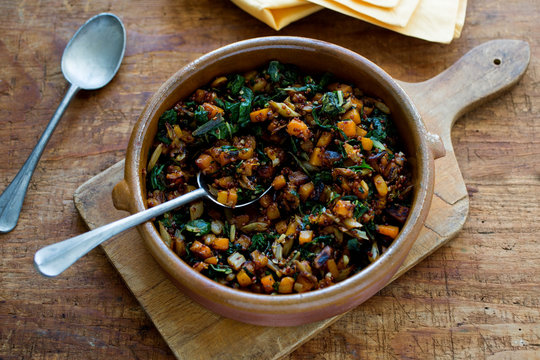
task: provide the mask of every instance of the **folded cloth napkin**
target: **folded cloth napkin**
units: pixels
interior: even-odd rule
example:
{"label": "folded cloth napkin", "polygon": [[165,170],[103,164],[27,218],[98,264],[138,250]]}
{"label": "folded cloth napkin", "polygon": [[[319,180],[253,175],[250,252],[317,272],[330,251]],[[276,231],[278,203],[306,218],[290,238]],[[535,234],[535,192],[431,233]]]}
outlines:
{"label": "folded cloth napkin", "polygon": [[343,13],[347,15],[359,18],[363,20],[366,18],[371,18],[385,24],[403,27],[407,25],[410,19],[421,0],[401,0],[393,7],[380,7],[363,1],[353,0],[308,0],[311,2]]}
{"label": "folded cloth napkin", "polygon": [[320,4],[324,3],[325,7],[357,18],[365,21],[406,35],[423,39],[435,42],[450,43],[454,37],[457,15],[458,17],[459,0],[420,0],[417,7],[408,22],[405,26],[398,26],[386,23],[363,14],[354,12],[339,1],[329,0],[315,0]]}
{"label": "folded cloth napkin", "polygon": [[371,4],[376,6],[383,7],[392,8],[394,7],[398,4],[400,0],[362,0],[363,2]]}
{"label": "folded cloth napkin", "polygon": [[459,38],[461,34],[464,25],[466,14],[467,0],[460,0],[459,2],[458,11],[455,28],[454,33],[454,38]]}
{"label": "folded cloth napkin", "polygon": [[317,11],[322,9],[322,7],[304,0],[230,0],[235,4],[242,9],[265,23],[276,30],[279,30],[292,22],[309,15]]}
{"label": "folded cloth napkin", "polygon": [[275,29],[279,30],[290,23],[315,12],[325,7],[379,26],[410,36],[434,42],[448,43],[460,36],[464,23],[466,11],[467,0],[273,0],[232,0],[235,4]]}

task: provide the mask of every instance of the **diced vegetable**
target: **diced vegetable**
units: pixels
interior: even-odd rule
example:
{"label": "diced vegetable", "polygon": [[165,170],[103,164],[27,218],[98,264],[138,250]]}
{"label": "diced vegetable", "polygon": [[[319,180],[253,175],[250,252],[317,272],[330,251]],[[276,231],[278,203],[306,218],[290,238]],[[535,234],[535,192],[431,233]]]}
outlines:
{"label": "diced vegetable", "polygon": [[243,269],[239,271],[236,276],[238,282],[241,287],[246,287],[252,284],[252,280],[251,279],[244,269]]}
{"label": "diced vegetable", "polygon": [[344,97],[346,98],[350,96],[352,94],[353,90],[351,86],[347,84],[338,83],[334,83],[329,85],[328,84],[328,89],[332,91],[342,91]]}
{"label": "diced vegetable", "polygon": [[356,135],[356,124],[351,120],[343,120],[345,121],[341,121],[337,122],[337,127],[341,130],[342,130],[344,134],[348,137],[355,137]]}
{"label": "diced vegetable", "polygon": [[265,292],[270,293],[274,291],[274,285],[275,281],[272,275],[268,275],[261,278],[261,284],[262,284],[265,291]]}
{"label": "diced vegetable", "polygon": [[[334,78],[331,74],[311,75],[294,66],[272,61],[262,68],[218,76],[185,98],[176,100],[173,107],[163,112],[158,119],[156,135],[148,150],[147,167],[141,172],[146,178],[146,206],[153,207],[196,189],[198,171],[202,174],[210,194],[226,208],[205,200],[196,201],[157,217],[154,223],[165,245],[202,275],[235,289],[275,295],[306,292],[330,286],[356,274],[371,262],[376,261],[398,235],[409,214],[414,192],[411,170],[392,122],[389,108],[382,100],[365,94],[349,82]],[[237,206],[253,201],[248,207]]]}
{"label": "diced vegetable", "polygon": [[272,187],[273,186],[275,190],[279,190],[285,187],[286,185],[286,181],[284,175],[280,175],[276,177],[272,183]]}
{"label": "diced vegetable", "polygon": [[362,148],[367,151],[371,151],[373,147],[373,142],[370,138],[364,137],[362,137],[361,140]]}
{"label": "diced vegetable", "polygon": [[298,192],[301,200],[304,201],[305,201],[311,196],[314,191],[314,186],[313,182],[308,182],[308,183],[301,185]]}
{"label": "diced vegetable", "polygon": [[301,232],[300,230],[299,238],[298,238],[300,245],[311,242],[313,238],[313,231],[311,230],[302,230]]}
{"label": "diced vegetable", "polygon": [[267,120],[268,120],[268,115],[270,111],[270,108],[264,108],[259,110],[251,112],[250,114],[250,118],[251,122],[257,123],[258,122],[263,122]]}
{"label": "diced vegetable", "polygon": [[190,206],[190,214],[191,220],[194,220],[200,218],[203,214],[204,210],[204,206],[203,201],[199,201],[192,203]]}
{"label": "diced vegetable", "polygon": [[278,289],[278,292],[282,294],[289,294],[293,292],[293,286],[295,281],[294,278],[290,277],[282,277],[280,281]]}
{"label": "diced vegetable", "polygon": [[203,259],[203,260],[212,256],[213,256],[211,249],[207,246],[196,240],[192,244],[190,248],[190,251],[197,255],[199,258]]}
{"label": "diced vegetable", "polygon": [[338,200],[334,206],[333,209],[334,214],[335,214],[343,218],[352,218],[355,206],[355,205],[350,202],[352,201],[344,200]]}
{"label": "diced vegetable", "polygon": [[207,154],[201,154],[195,163],[203,173],[204,174],[206,175],[214,173],[218,170],[218,166],[214,159],[209,155]]}
{"label": "diced vegetable", "polygon": [[373,181],[378,193],[381,197],[383,197],[387,195],[388,191],[387,185],[383,177],[379,174],[377,174],[376,176],[375,174]]}
{"label": "diced vegetable", "polygon": [[219,76],[221,77],[217,77],[210,85],[211,88],[217,88],[222,86],[226,84],[228,80],[227,81],[227,77],[223,76]]}
{"label": "diced vegetable", "polygon": [[218,263],[218,258],[216,256],[212,256],[207,258],[204,260],[204,263],[215,265],[219,264]]}
{"label": "diced vegetable", "polygon": [[335,280],[339,275],[339,271],[336,263],[334,259],[329,259],[326,264],[329,272],[331,273]]}
{"label": "diced vegetable", "polygon": [[251,254],[251,257],[257,269],[264,269],[267,265],[268,264],[268,260],[267,256],[263,254],[258,250],[254,250]]}
{"label": "diced vegetable", "polygon": [[223,232],[224,226],[223,222],[219,220],[213,220],[211,223],[211,230],[215,235],[219,235]]}
{"label": "diced vegetable", "polygon": [[274,220],[280,218],[281,215],[278,207],[276,203],[273,203],[269,205],[266,211],[267,216],[270,220]]}
{"label": "diced vegetable", "polygon": [[236,253],[231,254],[227,259],[228,264],[235,270],[238,271],[245,262],[246,260],[244,256],[238,252],[234,252]]}
{"label": "diced vegetable", "polygon": [[170,235],[165,227],[162,222],[159,222],[158,221],[160,234],[164,242],[169,246],[171,246],[172,240],[171,236]]}
{"label": "diced vegetable", "polygon": [[219,191],[217,195],[217,201],[225,205],[230,207],[234,207],[237,203],[238,199],[237,191],[234,189],[229,189],[231,190],[227,190]]}
{"label": "diced vegetable", "polygon": [[211,245],[213,249],[218,250],[224,251],[228,249],[229,247],[229,239],[227,238],[219,237],[221,238],[216,238],[212,243],[212,245]]}
{"label": "diced vegetable", "polygon": [[399,232],[399,228],[397,226],[389,225],[378,225],[376,228],[379,233],[383,235],[387,236],[393,239],[395,239],[397,236]]}
{"label": "diced vegetable", "polygon": [[287,128],[287,133],[292,136],[294,136],[302,139],[305,140],[309,139],[311,136],[311,132],[306,124],[302,121],[298,119],[294,118],[288,123]]}
{"label": "diced vegetable", "polygon": [[316,145],[318,147],[325,147],[329,145],[333,137],[333,134],[330,132],[323,132],[319,138]]}
{"label": "diced vegetable", "polygon": [[359,111],[355,108],[353,108],[349,110],[344,114],[343,114],[341,118],[344,120],[348,120],[346,119],[352,120],[355,124],[359,124],[361,123],[361,119]]}
{"label": "diced vegetable", "polygon": [[267,103],[269,103],[273,110],[274,110],[279,114],[284,117],[289,118],[299,117],[300,115],[294,109],[290,108],[287,104],[283,103],[278,103],[274,101],[270,101]]}
{"label": "diced vegetable", "polygon": [[286,236],[294,235],[296,233],[298,225],[296,221],[294,221],[294,220],[290,222],[285,233]]}
{"label": "diced vegetable", "polygon": [[147,170],[149,172],[151,171],[157,162],[162,153],[163,149],[163,143],[160,143],[156,148],[153,153],[148,163]]}
{"label": "diced vegetable", "polygon": [[218,113],[223,113],[224,111],[223,109],[219,107],[209,103],[203,103],[202,106],[204,109],[204,110],[208,112],[208,118],[211,119],[215,117]]}
{"label": "diced vegetable", "polygon": [[309,162],[311,165],[316,166],[321,166],[322,164],[322,150],[320,147],[316,147],[313,151],[310,157]]}

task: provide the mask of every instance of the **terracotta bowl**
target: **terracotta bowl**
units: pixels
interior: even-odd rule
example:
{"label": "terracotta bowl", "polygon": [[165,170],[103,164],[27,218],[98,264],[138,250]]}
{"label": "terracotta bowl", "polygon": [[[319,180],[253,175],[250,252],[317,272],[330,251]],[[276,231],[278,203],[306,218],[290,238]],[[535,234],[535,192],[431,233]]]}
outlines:
{"label": "terracotta bowl", "polygon": [[117,185],[112,193],[115,207],[135,213],[146,209],[146,192],[143,171],[146,167],[149,149],[157,130],[158,119],[162,113],[172,107],[178,100],[186,97],[199,87],[205,85],[219,75],[250,70],[258,68],[271,60],[295,64],[305,71],[320,73],[328,71],[340,78],[353,83],[365,92],[383,99],[390,109],[412,165],[415,188],[413,202],[409,217],[399,235],[388,249],[379,259],[357,274],[330,287],[306,293],[275,296],[251,293],[230,288],[213,281],[195,271],[168,248],[151,222],[140,225],[138,229],[149,251],[178,287],[194,300],[211,310],[223,316],[252,324],[272,326],[292,326],[325,319],[347,311],[368,299],[387,284],[404,260],[421,229],[427,215],[433,194],[434,174],[434,154],[440,153],[442,146],[438,137],[427,133],[418,112],[410,99],[393,79],[376,65],[354,52],[332,44],[316,40],[296,37],[265,37],[238,42],[213,51],[187,65],[166,81],[148,102],[134,127],[127,151],[124,180]]}

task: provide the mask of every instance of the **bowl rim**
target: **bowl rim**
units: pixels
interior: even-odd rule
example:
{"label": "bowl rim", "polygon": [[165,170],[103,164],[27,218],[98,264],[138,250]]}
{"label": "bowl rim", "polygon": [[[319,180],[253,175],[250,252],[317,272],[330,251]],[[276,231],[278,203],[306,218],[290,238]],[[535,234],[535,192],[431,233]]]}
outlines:
{"label": "bowl rim", "polygon": [[[304,293],[272,295],[266,294],[258,294],[233,288],[220,284],[197,272],[181,259],[164,243],[152,222],[143,223],[138,228],[152,254],[169,275],[173,277],[180,286],[188,289],[198,296],[206,298],[210,294],[214,300],[226,307],[236,308],[248,306],[252,311],[272,313],[293,313],[309,303],[317,308],[325,306],[330,303],[343,305],[347,297],[355,297],[374,283],[385,281],[383,285],[371,292],[374,293],[380,290],[395,273],[407,255],[423,224],[428,212],[433,192],[434,173],[433,156],[426,139],[428,133],[413,102],[397,82],[388,74],[378,66],[358,53],[335,44],[319,40],[293,36],[269,36],[249,39],[230,44],[212,51],[187,64],[170,77],[149,99],[134,127],[126,155],[125,179],[131,194],[131,211],[135,212],[147,209],[141,183],[142,170],[146,162],[141,160],[143,139],[159,107],[175,87],[184,79],[196,73],[200,67],[219,61],[225,57],[239,54],[246,51],[263,50],[270,47],[283,49],[320,50],[352,57],[374,75],[377,81],[384,84],[401,100],[400,105],[405,113],[410,116],[418,132],[417,171],[418,180],[414,204],[406,222],[398,236],[383,254],[374,262],[354,275],[329,287]],[[388,266],[395,268],[389,275],[380,269]],[[416,233],[413,240],[409,238]]]}

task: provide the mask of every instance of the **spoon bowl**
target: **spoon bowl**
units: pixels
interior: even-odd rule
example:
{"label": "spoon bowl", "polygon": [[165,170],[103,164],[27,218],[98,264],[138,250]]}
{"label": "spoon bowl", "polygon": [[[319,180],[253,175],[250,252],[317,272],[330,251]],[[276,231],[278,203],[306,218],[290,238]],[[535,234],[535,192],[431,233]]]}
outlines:
{"label": "spoon bowl", "polygon": [[250,205],[256,202],[271,190],[272,186],[268,186],[266,190],[253,199],[249,201],[243,203],[237,204],[234,206],[229,206],[219,202],[210,192],[206,183],[203,175],[199,172],[196,179],[198,185],[200,189],[205,189],[206,193],[206,198],[216,204],[222,207],[229,208],[234,208],[236,209],[245,207]]}
{"label": "spoon bowl", "polygon": [[102,13],[91,18],[78,30],[66,46],[62,58],[62,71],[65,77],[71,84],[66,94],[30,155],[11,183],[7,186],[0,196],[0,233],[6,233],[12,231],[17,225],[27,189],[35,168],[54,130],[70,102],[80,89],[91,90],[101,88],[110,82],[115,75],[119,68],[125,51],[126,39],[125,29],[121,21],[117,16],[107,13]]}
{"label": "spoon bowl", "polygon": [[116,15],[108,13],[102,13],[91,18],[78,30],[67,45],[64,51],[61,65],[62,71],[66,79],[72,84],[86,90],[93,90],[101,88],[111,81],[119,69],[125,51],[126,35],[124,27],[121,21]]}

